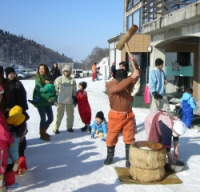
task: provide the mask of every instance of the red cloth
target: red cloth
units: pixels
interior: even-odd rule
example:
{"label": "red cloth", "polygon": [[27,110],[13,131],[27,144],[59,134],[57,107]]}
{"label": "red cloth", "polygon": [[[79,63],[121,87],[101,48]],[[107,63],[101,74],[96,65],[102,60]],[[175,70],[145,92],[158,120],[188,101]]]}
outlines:
{"label": "red cloth", "polygon": [[11,172],[7,172],[4,174],[5,186],[13,186],[11,185],[15,184],[16,179],[15,174],[15,172],[13,171],[9,171]]}
{"label": "red cloth", "polygon": [[0,175],[4,174],[8,163],[8,147],[6,147],[0,150]]}
{"label": "red cloth", "polygon": [[26,157],[25,156],[21,156],[19,160],[19,170],[25,169],[26,171],[27,169]]}
{"label": "red cloth", "polygon": [[152,121],[151,127],[150,130],[150,135],[149,133],[148,141],[161,142],[161,134],[162,136],[159,125],[158,124],[158,120],[161,113],[162,112],[157,112],[159,113],[156,113]]}
{"label": "red cloth", "polygon": [[2,111],[0,109],[0,149],[2,149],[6,147],[11,146],[14,142],[14,137],[10,132],[8,128],[7,120],[6,119]]}
{"label": "red cloth", "polygon": [[10,132],[8,128],[7,122],[5,117],[4,116],[3,112],[0,109],[0,174],[6,173],[5,172],[8,162],[8,150],[9,146],[11,146],[14,142],[14,137]]}
{"label": "red cloth", "polygon": [[88,97],[86,92],[84,91],[79,91],[78,93],[77,91],[78,107],[79,113],[81,118],[83,122],[83,123],[88,124],[90,124],[91,120],[91,109],[88,101]]}
{"label": "red cloth", "polygon": [[97,78],[97,74],[95,73],[93,73],[92,76],[92,80],[95,80]]}

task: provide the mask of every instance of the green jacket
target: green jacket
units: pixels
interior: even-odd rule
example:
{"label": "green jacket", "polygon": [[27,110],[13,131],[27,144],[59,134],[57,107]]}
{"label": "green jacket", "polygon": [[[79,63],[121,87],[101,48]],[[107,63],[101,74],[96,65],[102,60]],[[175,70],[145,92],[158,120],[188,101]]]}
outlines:
{"label": "green jacket", "polygon": [[35,81],[35,87],[33,93],[33,97],[34,99],[36,95],[40,95],[41,97],[41,98],[35,105],[35,107],[44,106],[50,106],[54,104],[49,102],[48,101],[44,96],[44,95],[40,93],[40,88],[43,88],[45,85],[45,79],[43,75],[39,75],[39,77],[37,74]]}
{"label": "green jacket", "polygon": [[51,99],[54,104],[57,100],[57,98],[55,86],[54,84],[47,84],[42,88],[40,88],[40,90],[41,96],[42,96],[48,100]]}

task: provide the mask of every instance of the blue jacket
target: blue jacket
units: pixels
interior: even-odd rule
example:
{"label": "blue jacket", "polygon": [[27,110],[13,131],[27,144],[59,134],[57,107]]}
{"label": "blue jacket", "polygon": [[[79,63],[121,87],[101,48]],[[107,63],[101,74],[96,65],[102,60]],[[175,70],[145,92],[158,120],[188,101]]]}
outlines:
{"label": "blue jacket", "polygon": [[95,120],[92,126],[92,131],[90,132],[95,133],[98,129],[98,132],[100,132],[104,133],[104,138],[107,138],[108,128],[107,127],[107,123],[108,122],[104,121],[100,124],[98,126],[98,124]]}
{"label": "blue jacket", "polygon": [[193,95],[186,92],[185,92],[182,97],[181,100],[182,103],[184,100],[189,100],[187,102],[190,106],[192,109],[196,109],[196,101],[194,99]]}
{"label": "blue jacket", "polygon": [[165,95],[165,83],[164,81],[166,78],[164,71],[162,69],[160,70],[156,68],[154,68],[150,73],[149,80],[150,90],[151,94],[156,91],[159,94],[163,96]]}

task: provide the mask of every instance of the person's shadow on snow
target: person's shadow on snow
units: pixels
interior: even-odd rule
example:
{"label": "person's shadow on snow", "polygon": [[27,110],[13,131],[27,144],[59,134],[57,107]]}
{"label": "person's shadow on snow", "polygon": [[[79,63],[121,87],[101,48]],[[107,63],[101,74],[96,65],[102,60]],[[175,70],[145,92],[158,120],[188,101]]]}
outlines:
{"label": "person's shadow on snow", "polygon": [[200,142],[200,137],[180,137],[179,140],[179,159],[185,163],[185,167],[184,170],[190,169],[190,168],[187,164],[188,160],[191,158],[193,157],[191,156],[196,156],[200,154],[200,144],[197,143]]}
{"label": "person's shadow on snow", "polygon": [[[77,177],[82,177],[95,171],[99,169],[103,166],[103,160],[101,159],[96,160],[96,155],[99,155],[102,150],[106,151],[106,144],[104,149],[98,149],[94,140],[90,139],[90,135],[88,135],[88,139],[80,137],[80,133],[75,132],[73,133],[63,133],[61,130],[61,133],[57,135],[51,136],[51,142],[46,142],[42,141],[38,138],[28,140],[28,147],[25,152],[26,157],[27,159],[28,169],[25,175],[22,177],[17,176],[17,180],[21,187],[15,190],[22,192],[39,188],[47,186],[56,183],[59,192],[59,182],[66,182],[66,179]],[[70,186],[65,188],[70,191]],[[76,138],[75,142],[72,138]],[[55,189],[55,186],[51,188]],[[85,136],[85,134],[82,135]]]}
{"label": "person's shadow on snow", "polygon": [[115,189],[119,184],[120,186],[120,181],[117,179],[114,184],[104,184],[100,183],[87,186],[84,187],[73,191],[74,192],[85,192],[89,191],[102,192],[106,192],[106,191],[110,192],[114,192],[118,191]]}

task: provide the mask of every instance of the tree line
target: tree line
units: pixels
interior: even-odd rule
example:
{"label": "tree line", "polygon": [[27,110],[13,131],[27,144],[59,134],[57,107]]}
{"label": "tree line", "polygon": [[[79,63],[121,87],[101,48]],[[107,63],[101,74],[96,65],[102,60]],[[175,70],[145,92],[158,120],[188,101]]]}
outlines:
{"label": "tree line", "polygon": [[[38,43],[33,40],[30,40],[23,37],[23,35],[15,35],[8,32],[0,29],[0,65],[7,67],[8,65],[12,65],[14,66],[15,64],[20,65],[18,64],[28,67],[36,67],[41,63],[46,63],[49,67],[50,65],[51,67],[54,62],[62,63],[71,63],[73,62],[72,58],[68,57],[53,50],[45,47],[45,46]],[[86,70],[90,69],[94,62],[98,63],[102,58],[110,56],[109,55],[109,49],[107,48],[101,48],[97,45],[88,56],[84,59],[82,63],[74,63],[74,68],[81,68]]]}

